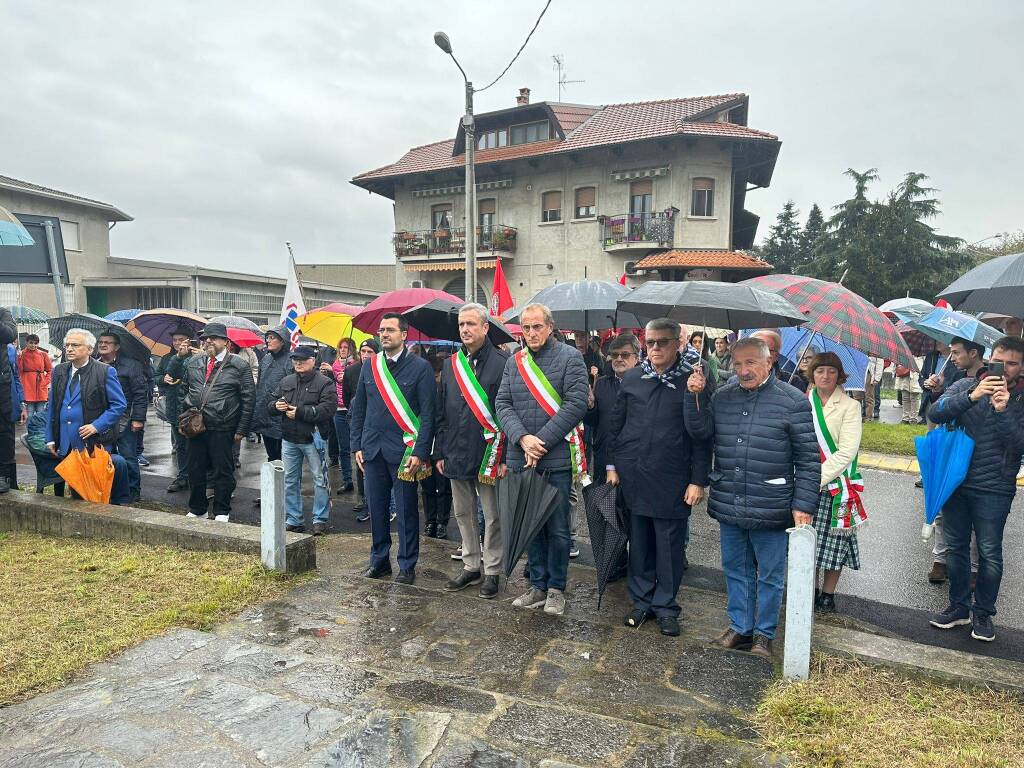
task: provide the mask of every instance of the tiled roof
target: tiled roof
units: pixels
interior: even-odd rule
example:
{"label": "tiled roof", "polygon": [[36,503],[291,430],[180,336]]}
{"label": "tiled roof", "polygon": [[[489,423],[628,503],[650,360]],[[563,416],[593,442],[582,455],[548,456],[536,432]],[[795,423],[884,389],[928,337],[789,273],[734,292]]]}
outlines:
{"label": "tiled roof", "polygon": [[636,269],[654,269],[671,267],[690,268],[712,268],[743,269],[769,272],[773,266],[741,251],[707,250],[687,250],[677,249],[647,255],[636,263]]}
{"label": "tiled roof", "polygon": [[[703,136],[773,142],[779,141],[775,135],[737,124],[699,121],[710,112],[746,98],[742,93],[725,95],[610,105],[599,107],[553,103],[547,104],[563,127],[567,138],[512,146],[476,152],[477,165],[527,157],[569,152],[595,147],[676,135]],[[356,176],[354,183],[397,177],[412,173],[436,171],[463,166],[464,155],[452,155],[455,144],[453,139],[413,148],[396,162]]]}
{"label": "tiled roof", "polygon": [[103,209],[116,215],[111,221],[132,221],[131,217],[121,211],[111,204],[80,196],[6,176],[0,175],[0,188],[18,192],[38,195],[50,198],[63,200],[91,207]]}

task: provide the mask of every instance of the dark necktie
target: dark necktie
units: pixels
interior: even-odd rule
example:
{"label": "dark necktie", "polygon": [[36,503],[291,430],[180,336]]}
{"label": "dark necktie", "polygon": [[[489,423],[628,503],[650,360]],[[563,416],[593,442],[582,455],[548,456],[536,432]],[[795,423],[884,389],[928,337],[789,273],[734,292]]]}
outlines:
{"label": "dark necktie", "polygon": [[79,382],[79,375],[77,370],[73,370],[69,387],[69,394],[73,397],[78,390],[80,385]]}

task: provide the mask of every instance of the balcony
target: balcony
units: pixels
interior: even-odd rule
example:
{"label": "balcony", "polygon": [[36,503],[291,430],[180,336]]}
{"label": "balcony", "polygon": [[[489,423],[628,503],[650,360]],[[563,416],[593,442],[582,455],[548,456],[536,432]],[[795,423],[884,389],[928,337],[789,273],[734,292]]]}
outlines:
{"label": "balcony", "polygon": [[[427,261],[465,254],[465,227],[443,229],[396,232],[394,236],[395,253],[399,259],[417,261]],[[505,225],[476,228],[476,249],[478,253],[494,253],[511,254],[516,252],[517,228]]]}
{"label": "balcony", "polygon": [[678,209],[670,208],[662,212],[629,213],[603,216],[599,216],[598,220],[601,225],[601,240],[604,250],[609,253],[630,251],[645,252],[653,249],[674,247],[674,224]]}

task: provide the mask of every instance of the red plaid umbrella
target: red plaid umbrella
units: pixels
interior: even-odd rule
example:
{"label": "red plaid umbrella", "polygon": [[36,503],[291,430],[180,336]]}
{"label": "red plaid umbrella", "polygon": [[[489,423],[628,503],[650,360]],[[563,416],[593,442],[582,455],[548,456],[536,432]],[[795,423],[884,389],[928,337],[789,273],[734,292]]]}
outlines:
{"label": "red plaid umbrella", "polygon": [[841,285],[804,276],[781,274],[772,274],[749,279],[743,282],[784,297],[808,317],[808,321],[802,327],[851,347],[871,356],[890,360],[917,371],[917,366],[913,355],[889,318],[871,303]]}
{"label": "red plaid umbrella", "polygon": [[911,327],[902,321],[896,320],[894,323],[897,331],[906,343],[908,347],[915,356],[923,356],[928,354],[936,349],[936,342],[925,334]]}

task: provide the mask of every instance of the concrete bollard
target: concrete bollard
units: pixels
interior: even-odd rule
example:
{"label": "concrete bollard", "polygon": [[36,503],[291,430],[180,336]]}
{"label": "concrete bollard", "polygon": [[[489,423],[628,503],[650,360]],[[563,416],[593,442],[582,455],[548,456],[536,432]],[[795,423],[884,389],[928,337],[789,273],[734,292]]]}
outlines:
{"label": "concrete bollard", "polygon": [[286,552],[284,468],[281,460],[266,462],[261,466],[261,559],[266,568],[284,572],[286,568]]}
{"label": "concrete bollard", "polygon": [[816,547],[816,534],[814,528],[808,524],[789,529],[786,601],[786,617],[783,668],[783,676],[789,680],[806,680],[809,675],[809,670],[814,611]]}

